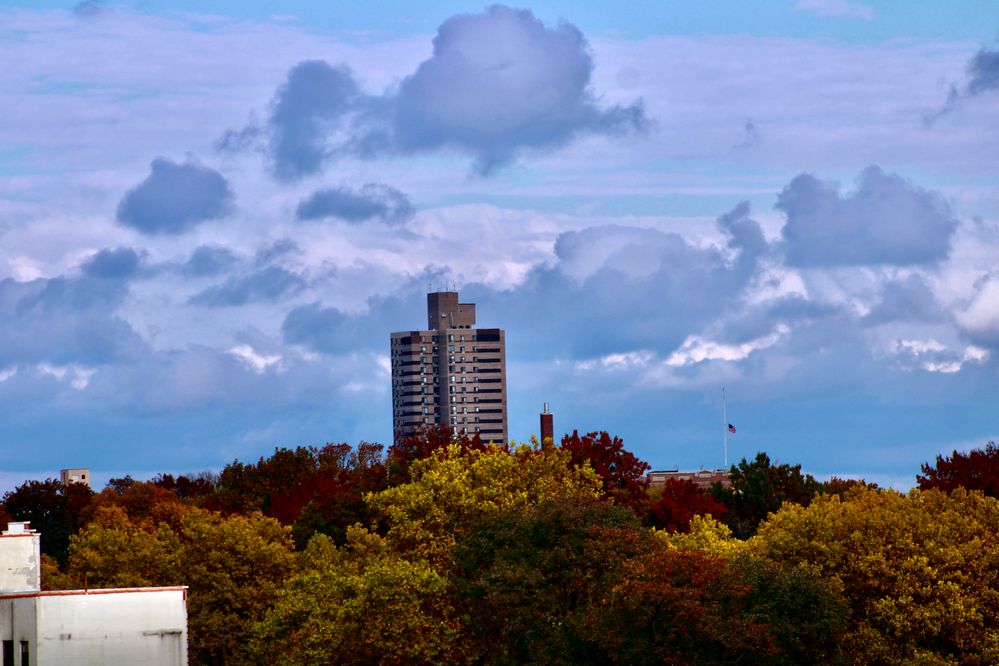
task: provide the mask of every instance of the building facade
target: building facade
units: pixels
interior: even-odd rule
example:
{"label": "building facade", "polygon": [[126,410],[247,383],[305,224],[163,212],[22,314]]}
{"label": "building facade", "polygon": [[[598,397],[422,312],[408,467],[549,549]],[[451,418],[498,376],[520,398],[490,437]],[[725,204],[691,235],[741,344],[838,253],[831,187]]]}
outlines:
{"label": "building facade", "polygon": [[427,293],[428,325],[426,329],[391,333],[390,337],[394,442],[398,444],[408,437],[419,434],[429,427],[448,426],[457,433],[472,436],[478,434],[483,441],[506,442],[508,436],[505,349],[505,332],[498,328],[476,328],[476,310],[474,304],[460,303],[458,292],[444,291]]}
{"label": "building facade", "polygon": [[45,591],[41,589],[40,535],[24,523],[10,523],[0,537],[0,665],[5,666],[100,666],[110,664],[157,666],[187,666],[187,587],[95,589]]}

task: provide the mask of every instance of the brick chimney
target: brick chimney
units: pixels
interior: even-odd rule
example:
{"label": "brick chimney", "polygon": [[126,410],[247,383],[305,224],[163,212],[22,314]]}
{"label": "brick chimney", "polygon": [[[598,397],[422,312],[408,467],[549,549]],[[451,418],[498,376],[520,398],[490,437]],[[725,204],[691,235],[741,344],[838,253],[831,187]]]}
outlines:
{"label": "brick chimney", "polygon": [[542,445],[549,441],[554,445],[554,438],[553,415],[550,411],[548,402],[544,402],[544,410],[540,415],[540,432]]}

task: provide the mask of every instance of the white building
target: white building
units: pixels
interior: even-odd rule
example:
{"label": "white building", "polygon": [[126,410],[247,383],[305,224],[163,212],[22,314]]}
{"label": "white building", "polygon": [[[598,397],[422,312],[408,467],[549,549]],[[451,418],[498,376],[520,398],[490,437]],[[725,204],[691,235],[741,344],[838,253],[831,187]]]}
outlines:
{"label": "white building", "polygon": [[24,523],[9,523],[7,530],[0,534],[0,638],[2,642],[0,666],[112,665],[187,666],[187,628],[186,587],[141,588],[46,591],[40,590],[40,537]]}

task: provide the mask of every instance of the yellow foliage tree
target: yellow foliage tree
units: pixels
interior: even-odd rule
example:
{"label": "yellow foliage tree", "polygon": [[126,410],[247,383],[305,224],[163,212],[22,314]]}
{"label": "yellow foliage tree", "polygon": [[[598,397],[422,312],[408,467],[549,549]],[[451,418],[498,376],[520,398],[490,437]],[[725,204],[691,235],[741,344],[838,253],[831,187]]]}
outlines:
{"label": "yellow foliage tree", "polygon": [[412,481],[368,496],[367,500],[378,517],[379,524],[387,529],[387,541],[397,552],[409,553],[412,558],[425,560],[436,566],[445,566],[453,546],[475,521],[507,509],[530,506],[543,500],[573,496],[599,498],[602,490],[601,480],[589,466],[573,466],[569,453],[552,447],[541,448],[523,445],[511,452],[495,447],[482,451],[469,451],[453,445],[436,451],[428,458],[415,462],[410,471]]}
{"label": "yellow foliage tree", "polygon": [[289,529],[262,515],[224,517],[213,511],[190,508],[173,517],[177,521],[154,523],[146,516],[133,523],[123,508],[112,504],[98,508],[91,523],[72,538],[66,573],[59,581],[64,584],[85,582],[92,587],[118,587],[188,585],[189,651],[191,664],[244,663],[249,659],[246,649],[249,628],[272,604],[278,589],[292,573],[294,561]]}
{"label": "yellow foliage tree", "polygon": [[412,664],[460,663],[467,661],[461,625],[452,606],[446,578],[433,570],[427,562],[406,559],[393,551],[383,539],[357,526],[348,530],[347,544],[339,549],[322,533],[314,537],[302,555],[301,571],[286,585],[273,609],[258,626],[253,650],[261,664],[270,664],[276,648],[286,662],[303,665],[403,663]]}
{"label": "yellow foliage tree", "polygon": [[764,523],[749,545],[763,557],[778,562],[803,565],[839,582],[852,611],[846,652],[858,663],[999,663],[999,501],[959,489],[949,495],[936,491],[901,493],[860,488],[840,496],[819,496],[808,508],[788,504]]}

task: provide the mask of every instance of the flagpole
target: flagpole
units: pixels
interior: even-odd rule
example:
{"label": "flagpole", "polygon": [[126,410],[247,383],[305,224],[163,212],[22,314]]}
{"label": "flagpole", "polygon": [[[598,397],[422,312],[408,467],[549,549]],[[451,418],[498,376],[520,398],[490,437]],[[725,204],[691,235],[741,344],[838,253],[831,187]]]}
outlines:
{"label": "flagpole", "polygon": [[725,387],[722,387],[723,407],[723,431],[724,453],[724,469],[728,471],[727,452],[727,435],[729,431],[727,416],[727,404],[726,400]]}

